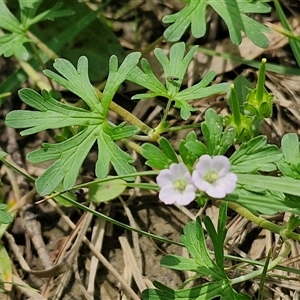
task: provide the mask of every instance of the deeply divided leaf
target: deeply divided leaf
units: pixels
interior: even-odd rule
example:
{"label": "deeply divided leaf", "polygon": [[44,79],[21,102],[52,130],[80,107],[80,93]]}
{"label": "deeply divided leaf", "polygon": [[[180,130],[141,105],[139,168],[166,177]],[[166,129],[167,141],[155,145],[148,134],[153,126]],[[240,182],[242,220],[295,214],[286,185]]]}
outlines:
{"label": "deeply divided leaf", "polygon": [[242,38],[241,32],[244,32],[252,42],[258,46],[263,48],[267,47],[269,43],[264,33],[270,33],[270,30],[256,21],[247,16],[248,13],[266,13],[270,12],[271,8],[269,5],[261,1],[229,0],[188,0],[186,6],[180,11],[172,15],[166,16],[162,19],[164,23],[173,23],[164,31],[164,37],[170,42],[174,42],[179,40],[190,25],[191,25],[191,32],[194,37],[197,38],[203,37],[206,31],[206,22],[205,18],[206,6],[209,5],[217,12],[227,25],[232,42],[236,45],[240,45]]}
{"label": "deeply divided leaf", "polygon": [[19,91],[19,95],[23,102],[40,111],[30,111],[18,110],[8,113],[6,117],[6,125],[15,128],[30,128],[25,130],[21,131],[21,135],[27,135],[39,132],[47,129],[60,128],[67,126],[80,126],[99,125],[103,122],[103,118],[99,113],[95,113],[73,106],[61,103],[52,98],[51,94],[44,90],[41,95],[30,89],[25,88]]}
{"label": "deeply divided leaf", "polygon": [[36,181],[37,192],[43,196],[51,193],[62,181],[64,190],[70,189],[74,184],[78,175],[81,166],[88,153],[95,142],[97,136],[100,132],[101,128],[96,125],[87,127],[87,128],[71,138],[61,143],[55,144],[49,144],[47,143],[43,144],[43,148],[32,152],[27,155],[27,158],[30,162],[37,163],[50,160],[56,160]]}
{"label": "deeply divided leaf", "polygon": [[254,138],[249,141],[242,144],[239,148],[230,158],[232,166],[231,170],[234,172],[249,173],[260,170],[261,171],[272,171],[276,169],[276,163],[282,158],[282,154],[278,147],[274,145],[267,144],[267,140],[265,136],[259,136]]}
{"label": "deeply divided leaf", "polygon": [[[54,80],[76,94],[86,102],[91,109],[91,111],[59,102],[51,96],[49,92],[43,90],[41,95],[30,89],[22,89],[19,93],[21,99],[28,105],[37,110],[33,111],[26,110],[13,111],[6,115],[6,125],[15,128],[28,128],[20,132],[24,136],[48,129],[61,128],[74,128],[78,130],[71,130],[60,143],[55,144],[43,143],[42,148],[28,154],[27,159],[34,163],[49,161],[54,161],[36,181],[36,187],[39,195],[48,195],[62,183],[62,189],[67,190],[75,184],[80,168],[93,145],[98,141],[99,153],[98,160],[96,164],[96,175],[102,178],[108,175],[111,164],[118,175],[131,174],[136,171],[132,165],[133,161],[132,157],[123,151],[114,141],[130,137],[140,130],[135,126],[127,126],[123,123],[115,125],[106,121],[101,102],[89,80],[88,73],[88,62],[86,57],[80,57],[76,68],[68,61],[64,59],[57,59],[54,66],[61,76],[47,69],[45,73]],[[122,81],[126,78],[127,74],[136,64],[140,55],[138,52],[129,56],[117,71],[112,75],[114,79],[111,83],[112,88],[109,92],[111,99]],[[134,176],[126,179],[133,180]]]}

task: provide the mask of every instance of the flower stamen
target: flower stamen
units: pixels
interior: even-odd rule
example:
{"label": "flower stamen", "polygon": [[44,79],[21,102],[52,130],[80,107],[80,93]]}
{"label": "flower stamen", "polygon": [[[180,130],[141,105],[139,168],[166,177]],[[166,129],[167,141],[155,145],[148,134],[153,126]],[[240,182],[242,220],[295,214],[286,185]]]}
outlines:
{"label": "flower stamen", "polygon": [[195,191],[197,189],[193,183],[191,174],[188,169],[184,163],[172,163],[168,169],[161,170],[157,178],[157,183],[160,188],[159,199],[166,204],[170,204],[187,205],[195,199],[196,195]]}
{"label": "flower stamen", "polygon": [[237,180],[237,176],[229,171],[231,166],[229,159],[225,156],[219,155],[220,156],[211,157],[208,155],[202,155],[197,163],[193,172],[192,177],[194,183],[199,190],[205,192],[209,197],[220,199],[224,198],[227,194],[232,193],[235,189]]}

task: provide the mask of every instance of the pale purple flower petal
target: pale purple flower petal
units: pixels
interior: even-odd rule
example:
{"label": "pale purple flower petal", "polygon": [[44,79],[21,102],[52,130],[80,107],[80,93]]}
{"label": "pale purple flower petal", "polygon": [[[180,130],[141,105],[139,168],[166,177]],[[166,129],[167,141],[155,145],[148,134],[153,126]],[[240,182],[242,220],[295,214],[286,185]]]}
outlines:
{"label": "pale purple flower petal", "polygon": [[234,191],[236,186],[237,177],[234,173],[230,173],[230,169],[231,165],[229,159],[224,156],[219,156],[211,157],[208,155],[202,155],[196,165],[192,175],[193,182],[199,190],[207,193],[211,197],[220,199],[225,197],[227,193],[228,194]]}
{"label": "pale purple flower petal", "polygon": [[181,163],[172,163],[168,169],[161,170],[156,179],[158,185],[161,189],[159,193],[159,199],[166,204],[170,204],[187,205],[195,199],[196,195],[195,193],[196,189],[195,185],[193,183],[191,175],[188,169],[185,164]]}

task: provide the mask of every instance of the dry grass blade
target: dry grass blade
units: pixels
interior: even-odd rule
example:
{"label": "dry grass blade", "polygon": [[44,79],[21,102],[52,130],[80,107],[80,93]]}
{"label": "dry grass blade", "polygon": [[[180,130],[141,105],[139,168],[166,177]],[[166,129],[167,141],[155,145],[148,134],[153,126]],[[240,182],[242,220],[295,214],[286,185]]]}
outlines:
{"label": "dry grass blade", "polygon": [[119,239],[123,252],[124,257],[125,257],[128,262],[128,267],[129,265],[133,275],[133,276],[140,292],[141,292],[147,288],[145,282],[144,284],[143,278],[140,271],[136,261],[136,259],[130,246],[126,238],[124,237],[119,237]]}

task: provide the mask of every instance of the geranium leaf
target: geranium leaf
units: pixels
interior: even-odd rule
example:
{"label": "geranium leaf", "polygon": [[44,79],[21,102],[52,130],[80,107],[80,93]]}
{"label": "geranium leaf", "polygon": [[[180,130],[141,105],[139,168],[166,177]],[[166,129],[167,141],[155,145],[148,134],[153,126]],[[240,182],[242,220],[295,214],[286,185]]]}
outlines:
{"label": "geranium leaf", "polygon": [[208,4],[217,12],[227,25],[232,42],[236,45],[240,44],[242,39],[241,32],[245,33],[253,43],[260,47],[265,48],[268,46],[269,42],[264,33],[271,33],[270,29],[264,26],[247,16],[246,14],[253,13],[268,13],[271,11],[271,7],[267,4],[261,1],[229,0],[188,0],[186,6],[180,11],[174,14],[163,17],[163,23],[173,23],[164,31],[164,37],[170,42],[175,42],[180,39],[190,24],[192,35],[196,38],[203,37],[206,31],[205,11]]}

